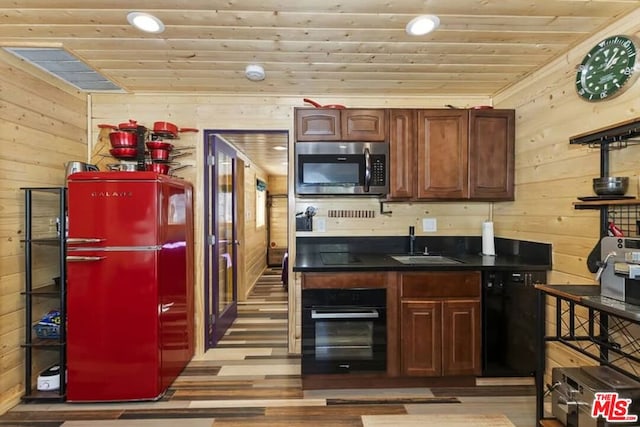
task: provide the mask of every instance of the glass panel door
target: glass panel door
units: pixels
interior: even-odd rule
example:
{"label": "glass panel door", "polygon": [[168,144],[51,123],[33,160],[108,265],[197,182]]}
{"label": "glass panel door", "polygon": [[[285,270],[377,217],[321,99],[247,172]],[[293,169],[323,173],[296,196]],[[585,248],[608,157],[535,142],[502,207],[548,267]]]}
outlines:
{"label": "glass panel door", "polygon": [[222,337],[237,315],[236,301],[236,257],[235,246],[236,242],[235,221],[235,174],[236,154],[234,150],[218,138],[216,142],[216,187],[214,191],[217,209],[216,220],[216,231],[217,285],[217,310],[218,316],[217,327],[214,333],[216,342]]}
{"label": "glass panel door", "polygon": [[206,213],[207,243],[205,254],[205,282],[206,336],[207,348],[214,347],[235,319],[237,315],[237,261],[236,247],[237,243],[236,224],[236,151],[217,135],[211,133],[208,137],[208,153],[209,163],[205,189],[208,200]]}

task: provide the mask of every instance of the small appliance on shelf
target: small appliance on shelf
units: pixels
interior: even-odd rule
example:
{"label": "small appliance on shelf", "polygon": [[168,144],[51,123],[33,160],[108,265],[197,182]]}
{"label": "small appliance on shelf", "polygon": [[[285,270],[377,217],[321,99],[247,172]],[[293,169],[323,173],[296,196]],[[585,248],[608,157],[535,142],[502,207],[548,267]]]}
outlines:
{"label": "small appliance on shelf", "polygon": [[55,391],[60,389],[60,365],[53,365],[41,372],[37,379],[37,391]]}
{"label": "small appliance on shelf", "polygon": [[60,335],[60,331],[61,317],[59,310],[52,310],[47,313],[34,325],[33,324],[33,329],[37,337],[41,339],[58,339]]}

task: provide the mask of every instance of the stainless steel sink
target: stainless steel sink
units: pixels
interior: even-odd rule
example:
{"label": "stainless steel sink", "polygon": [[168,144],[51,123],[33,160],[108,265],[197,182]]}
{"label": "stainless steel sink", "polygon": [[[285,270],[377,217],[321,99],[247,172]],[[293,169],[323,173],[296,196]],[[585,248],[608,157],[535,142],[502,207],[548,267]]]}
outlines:
{"label": "stainless steel sink", "polygon": [[439,255],[394,255],[390,257],[403,264],[416,265],[440,265],[457,264],[461,264],[464,262],[452,258]]}

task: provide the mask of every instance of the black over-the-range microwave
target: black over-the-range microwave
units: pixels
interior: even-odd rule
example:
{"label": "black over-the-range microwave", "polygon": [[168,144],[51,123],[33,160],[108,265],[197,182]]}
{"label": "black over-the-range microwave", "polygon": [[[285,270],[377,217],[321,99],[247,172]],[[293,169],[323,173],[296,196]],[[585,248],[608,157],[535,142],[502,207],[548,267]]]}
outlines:
{"label": "black over-the-range microwave", "polygon": [[389,185],[389,143],[377,142],[335,142],[299,142],[295,144],[295,179],[296,195],[360,195],[383,196],[388,193]]}

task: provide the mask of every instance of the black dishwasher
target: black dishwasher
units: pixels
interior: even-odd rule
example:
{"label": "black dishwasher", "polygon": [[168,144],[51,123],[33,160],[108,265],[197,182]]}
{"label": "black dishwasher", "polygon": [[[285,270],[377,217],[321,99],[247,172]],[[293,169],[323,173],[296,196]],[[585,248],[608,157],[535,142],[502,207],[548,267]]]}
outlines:
{"label": "black dishwasher", "polygon": [[531,376],[535,374],[536,362],[536,295],[535,284],[546,283],[546,271],[484,271],[482,278],[482,329],[483,333],[482,368],[482,375],[488,377],[516,377]]}

